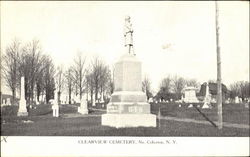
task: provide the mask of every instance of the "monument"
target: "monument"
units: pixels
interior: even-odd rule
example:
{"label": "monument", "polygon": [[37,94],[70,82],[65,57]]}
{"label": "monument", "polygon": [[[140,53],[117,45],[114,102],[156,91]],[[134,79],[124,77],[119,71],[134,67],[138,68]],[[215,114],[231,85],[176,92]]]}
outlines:
{"label": "monument", "polygon": [[59,111],[58,98],[58,92],[59,91],[55,90],[54,99],[52,107],[53,113],[53,117],[59,117]]}
{"label": "monument", "polygon": [[202,108],[211,108],[211,95],[209,91],[209,83],[207,83],[206,86],[206,93],[204,99],[204,106],[203,104]]}
{"label": "monument", "polygon": [[92,106],[96,106],[95,94],[94,96],[93,94],[92,102]]}
{"label": "monument", "polygon": [[6,104],[7,106],[11,106],[11,102],[10,98],[7,98],[6,100]]}
{"label": "monument", "polygon": [[88,114],[88,109],[87,100],[85,96],[82,98],[81,99],[80,107],[78,107],[78,112],[82,114]]}
{"label": "monument", "polygon": [[134,52],[131,51],[133,50],[132,35],[133,31],[132,30],[130,21],[130,17],[125,17],[125,30],[126,30],[124,35],[125,39],[125,47],[127,48],[127,52],[123,55],[121,57],[115,65],[114,74],[114,78],[115,88],[114,92],[111,96],[110,102],[107,106],[107,113],[102,115],[102,125],[110,126],[118,128],[123,127],[137,127],[141,126],[146,127],[156,127],[156,115],[150,114],[150,105],[147,101],[146,94],[142,92],[142,82],[141,63],[135,56]]}
{"label": "monument", "polygon": [[194,87],[187,87],[185,88],[184,89],[184,94],[185,96],[183,100],[185,103],[198,103],[199,101],[196,96],[196,91],[195,93],[196,88]]}
{"label": "monument", "polygon": [[27,108],[26,107],[25,92],[25,82],[24,77],[21,77],[21,91],[20,96],[19,107],[18,111],[17,116],[28,116]]}

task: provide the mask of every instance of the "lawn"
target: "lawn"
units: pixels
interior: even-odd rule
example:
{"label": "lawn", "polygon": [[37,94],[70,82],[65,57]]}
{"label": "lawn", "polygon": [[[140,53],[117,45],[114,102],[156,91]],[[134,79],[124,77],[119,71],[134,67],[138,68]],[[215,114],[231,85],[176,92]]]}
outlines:
{"label": "lawn", "polygon": [[[51,106],[49,105],[41,105],[34,109],[30,109],[28,117],[16,117],[17,110],[17,106],[7,106],[2,108],[1,113],[2,113],[1,120],[1,135],[8,136],[77,136],[249,136],[249,129],[245,129],[229,128],[225,127],[221,130],[219,130],[212,125],[208,125],[191,123],[161,120],[161,124],[160,127],[152,128],[153,127],[123,128],[118,129],[101,125],[101,114],[104,112],[90,110],[89,117],[74,117],[70,118],[65,115],[70,114],[77,115],[77,106],[71,105],[60,105],[60,117],[56,118],[52,117]],[[172,113],[171,117],[177,115],[177,111],[174,113],[170,112],[170,108],[167,108],[165,104],[160,104],[165,106],[166,111],[162,110],[162,116],[167,115],[168,116]],[[190,114],[188,114],[190,109],[185,110],[183,109],[183,113],[187,113],[182,117],[187,117],[190,115],[194,116],[195,119],[200,119],[195,116],[196,113],[195,110],[191,110]],[[152,104],[152,112],[157,114],[157,106]],[[23,123],[31,121],[33,123]],[[172,105],[173,111],[175,110]]]}
{"label": "lawn", "polygon": [[[213,121],[217,121],[217,111],[216,104],[212,104],[212,109],[203,109],[200,107],[196,107],[188,108],[189,104],[182,104],[182,107],[177,107],[180,106],[176,103],[159,103],[157,104],[151,104],[151,112],[155,114],[158,114],[160,107],[161,114],[162,116],[166,116],[182,118],[187,118],[199,120],[206,120],[206,116],[209,120]],[[243,104],[223,104],[223,121],[225,122],[241,124],[249,124],[249,108],[245,108]],[[195,106],[199,105],[202,106],[202,104],[192,104]],[[201,111],[199,113],[198,109],[199,110]]]}

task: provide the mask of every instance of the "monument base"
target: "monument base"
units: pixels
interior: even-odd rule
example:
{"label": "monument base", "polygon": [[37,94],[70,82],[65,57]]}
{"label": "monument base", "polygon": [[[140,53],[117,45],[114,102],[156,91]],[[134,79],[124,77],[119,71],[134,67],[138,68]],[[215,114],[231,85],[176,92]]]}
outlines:
{"label": "monument base", "polygon": [[28,116],[28,112],[19,112],[18,111],[17,116]]}
{"label": "monument base", "polygon": [[88,114],[88,109],[83,108],[79,107],[78,108],[78,112],[82,114]]}
{"label": "monument base", "polygon": [[103,114],[102,117],[102,125],[104,125],[118,128],[129,127],[156,127],[156,115],[150,114]]}

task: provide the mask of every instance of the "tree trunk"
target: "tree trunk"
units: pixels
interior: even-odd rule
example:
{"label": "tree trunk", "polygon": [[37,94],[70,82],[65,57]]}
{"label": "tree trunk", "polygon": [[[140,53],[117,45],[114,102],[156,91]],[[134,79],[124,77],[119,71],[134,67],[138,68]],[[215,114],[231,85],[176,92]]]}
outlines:
{"label": "tree trunk", "polygon": [[14,105],[15,103],[16,91],[15,89],[12,89],[12,104],[10,105]]}

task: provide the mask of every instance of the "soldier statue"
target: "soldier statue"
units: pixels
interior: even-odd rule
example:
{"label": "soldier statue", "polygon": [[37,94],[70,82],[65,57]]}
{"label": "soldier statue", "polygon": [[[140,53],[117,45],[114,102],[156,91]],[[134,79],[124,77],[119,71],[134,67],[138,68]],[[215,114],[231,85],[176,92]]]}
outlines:
{"label": "soldier statue", "polygon": [[125,41],[125,47],[127,50],[129,54],[131,54],[135,55],[133,47],[133,35],[132,37],[133,33],[132,24],[130,21],[130,16],[126,16],[125,19],[124,33]]}

